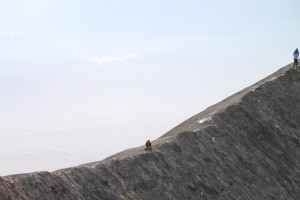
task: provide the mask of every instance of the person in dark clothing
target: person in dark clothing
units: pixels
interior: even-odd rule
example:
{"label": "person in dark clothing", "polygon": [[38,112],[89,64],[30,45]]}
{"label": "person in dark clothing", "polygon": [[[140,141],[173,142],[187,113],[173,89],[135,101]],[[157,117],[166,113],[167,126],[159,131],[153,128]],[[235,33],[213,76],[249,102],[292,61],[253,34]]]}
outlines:
{"label": "person in dark clothing", "polygon": [[147,140],[146,145],[145,151],[153,150],[152,149],[150,140]]}
{"label": "person in dark clothing", "polygon": [[294,67],[297,67],[298,64],[299,52],[297,47],[296,50],[295,50],[293,55],[294,57]]}

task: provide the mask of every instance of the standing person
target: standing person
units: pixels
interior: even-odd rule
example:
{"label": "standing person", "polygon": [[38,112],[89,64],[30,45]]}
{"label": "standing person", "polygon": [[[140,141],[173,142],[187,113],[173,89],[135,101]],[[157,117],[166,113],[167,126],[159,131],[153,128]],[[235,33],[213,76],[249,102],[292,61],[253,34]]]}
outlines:
{"label": "standing person", "polygon": [[296,50],[295,50],[293,55],[294,57],[294,67],[297,67],[298,64],[299,52],[297,47]]}

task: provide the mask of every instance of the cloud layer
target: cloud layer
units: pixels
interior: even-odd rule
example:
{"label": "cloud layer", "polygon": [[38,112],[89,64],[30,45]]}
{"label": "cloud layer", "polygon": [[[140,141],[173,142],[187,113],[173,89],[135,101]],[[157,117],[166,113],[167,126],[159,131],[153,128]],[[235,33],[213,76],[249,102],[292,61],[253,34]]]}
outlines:
{"label": "cloud layer", "polygon": [[6,38],[7,39],[14,40],[18,38],[28,37],[27,34],[26,34],[22,32],[12,32],[4,31],[0,31],[0,37]]}
{"label": "cloud layer", "polygon": [[138,57],[138,55],[134,53],[129,53],[131,54],[128,54],[124,56],[109,56],[99,57],[89,58],[90,61],[97,64],[101,65],[105,64],[122,63],[124,63],[128,61],[133,59],[137,59]]}

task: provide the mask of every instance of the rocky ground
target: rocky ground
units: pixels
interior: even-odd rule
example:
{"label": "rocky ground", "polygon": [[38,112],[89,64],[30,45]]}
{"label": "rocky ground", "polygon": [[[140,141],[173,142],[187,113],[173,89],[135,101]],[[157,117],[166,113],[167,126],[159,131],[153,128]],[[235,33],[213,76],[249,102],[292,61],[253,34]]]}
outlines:
{"label": "rocky ground", "polygon": [[298,200],[300,195],[300,72],[288,65],[268,77],[194,116],[176,127],[155,141],[153,141],[153,152],[145,152],[142,147],[133,148],[112,156],[102,161],[85,164],[77,167],[59,170],[54,172],[40,172],[7,176],[0,178],[0,200],[7,200],[82,200],[113,200],[124,199],[147,200],[160,199],[164,200],[203,199],[225,199],[232,200],[239,199],[246,200],[250,199],[265,200]]}

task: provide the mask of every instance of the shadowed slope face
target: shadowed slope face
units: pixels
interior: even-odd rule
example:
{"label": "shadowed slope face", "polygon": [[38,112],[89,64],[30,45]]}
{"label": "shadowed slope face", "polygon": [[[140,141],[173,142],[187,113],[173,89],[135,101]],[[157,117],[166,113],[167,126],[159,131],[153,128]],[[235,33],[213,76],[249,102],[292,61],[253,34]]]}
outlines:
{"label": "shadowed slope face", "polygon": [[42,172],[2,177],[0,181],[0,199],[36,199],[40,200],[63,199],[101,199],[105,200],[112,199],[242,199],[298,199],[300,195],[300,78],[300,72],[288,66],[254,85],[230,97],[187,120],[154,142],[153,152],[143,152],[142,147],[125,151],[102,161],[86,164],[78,167],[60,170],[52,173]]}

